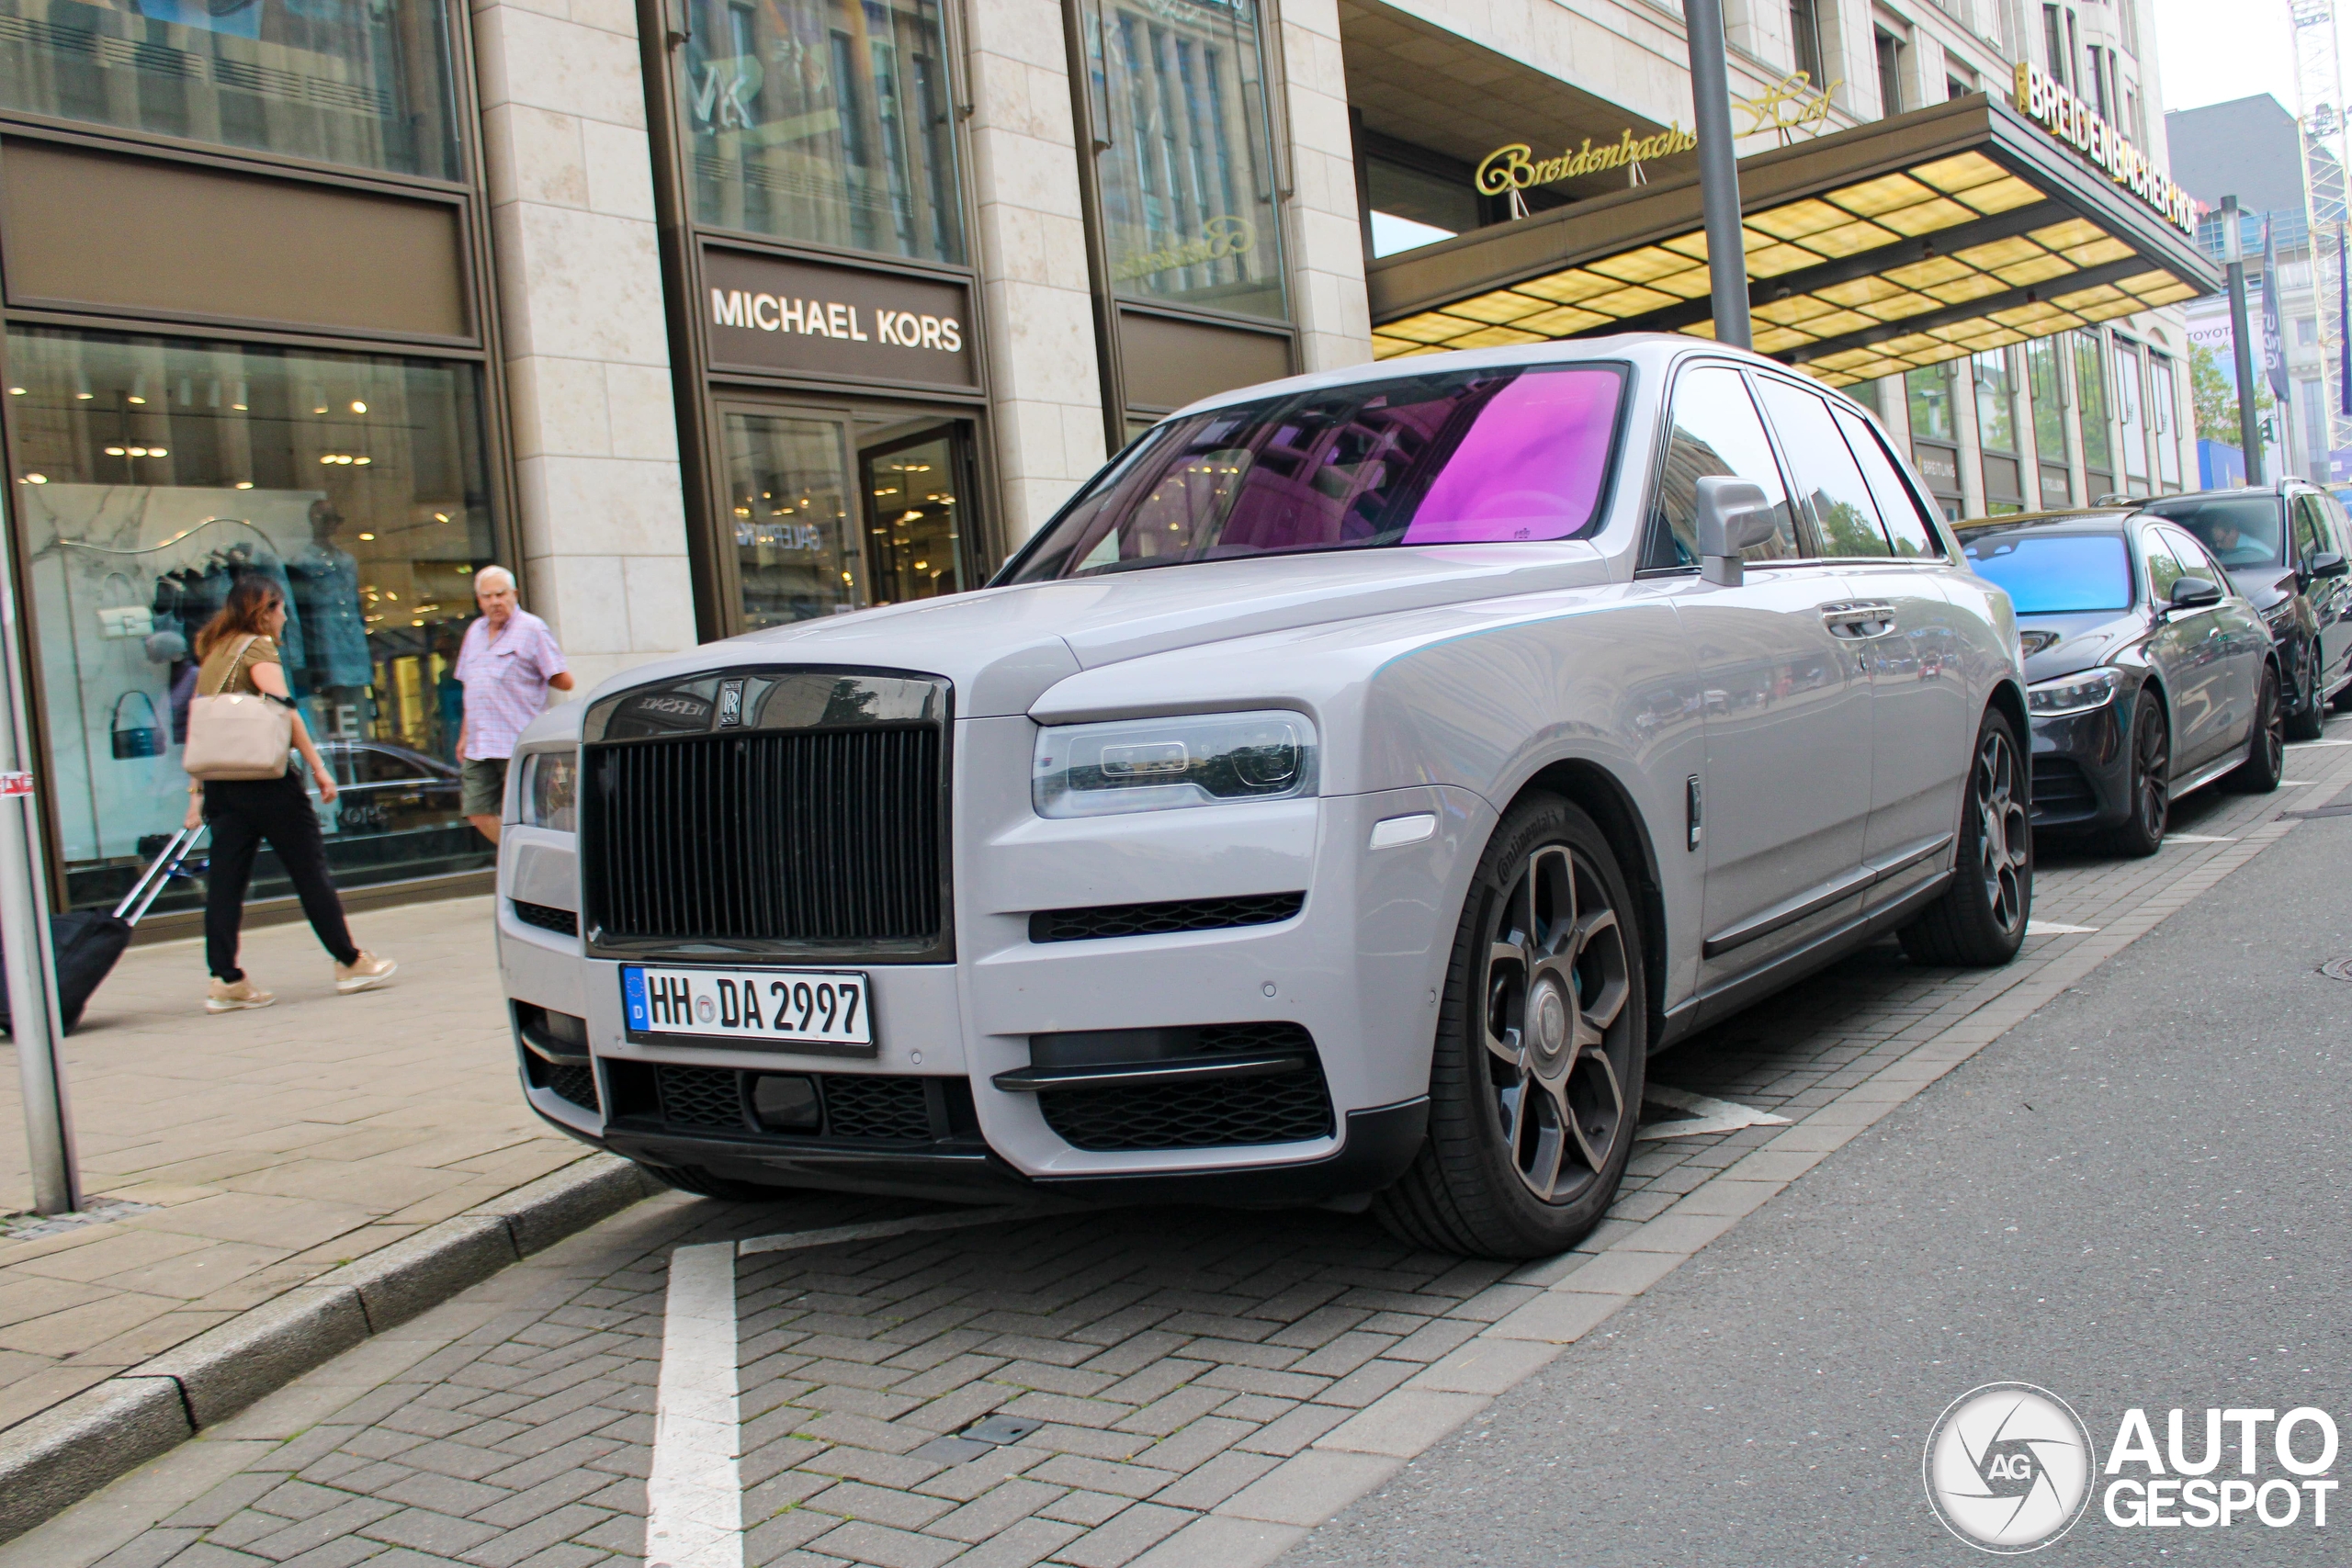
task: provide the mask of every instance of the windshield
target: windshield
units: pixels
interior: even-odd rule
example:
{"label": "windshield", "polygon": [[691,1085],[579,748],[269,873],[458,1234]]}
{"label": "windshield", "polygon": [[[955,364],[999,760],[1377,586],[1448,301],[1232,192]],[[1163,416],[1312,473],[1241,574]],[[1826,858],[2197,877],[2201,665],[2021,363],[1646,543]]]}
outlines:
{"label": "windshield", "polygon": [[1034,581],[1261,554],[1577,537],[1596,522],[1626,379],[1620,365],[1583,365],[1457,371],[1317,390],[1172,419],[1155,429],[1093,482],[1017,564],[1009,581]]}
{"label": "windshield", "polygon": [[2187,498],[2150,503],[2144,510],[2175,521],[2204,541],[2226,570],[2242,570],[2282,566],[2282,506],[2279,497],[2258,495],[2215,498]]}
{"label": "windshield", "polygon": [[2048,535],[2021,532],[1997,532],[1963,538],[1963,550],[1973,570],[2007,591],[2018,614],[2120,611],[2131,606],[2132,597],[2129,560],[2123,540],[2117,535]]}

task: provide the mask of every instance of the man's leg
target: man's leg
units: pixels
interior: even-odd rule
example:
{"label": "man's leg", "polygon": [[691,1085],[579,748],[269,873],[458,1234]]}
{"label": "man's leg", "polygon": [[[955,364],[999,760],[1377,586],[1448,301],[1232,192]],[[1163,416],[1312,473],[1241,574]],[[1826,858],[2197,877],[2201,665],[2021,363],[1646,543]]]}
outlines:
{"label": "man's leg", "polygon": [[499,841],[508,759],[464,759],[461,762],[461,813],[481,834],[495,846]]}

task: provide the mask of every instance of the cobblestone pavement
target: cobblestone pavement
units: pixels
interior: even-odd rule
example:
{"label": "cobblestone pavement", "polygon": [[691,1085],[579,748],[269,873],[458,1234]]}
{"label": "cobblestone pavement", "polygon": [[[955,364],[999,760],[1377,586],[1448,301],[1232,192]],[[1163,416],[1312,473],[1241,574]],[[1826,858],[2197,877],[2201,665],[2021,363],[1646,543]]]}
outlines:
{"label": "cobblestone pavement", "polygon": [[[1917,969],[1891,944],[1869,951],[1655,1062],[1659,1081],[1782,1114],[1794,1122],[1644,1145],[1610,1220],[1572,1254],[1521,1267],[1411,1251],[1359,1216],[1170,1209],[1057,1212],[928,1231],[892,1229],[937,1206],[812,1196],[763,1209],[670,1196],[650,1200],[363,1346],[4,1549],[0,1568],[259,1568],[263,1564],[568,1568],[641,1559],[670,1249],[866,1223],[855,1237],[778,1250],[741,1247],[736,1271],[744,1562],[762,1566],[1220,1568],[1266,1562],[1437,1439],[1861,1130],[2285,831],[2279,813],[2352,786],[2352,747],[2294,750],[2289,775],[2312,784],[2263,798],[2202,795],[2178,811],[2179,840],[2149,861],[2121,864],[2053,849],[2042,868],[2038,919],[2094,930],[2034,935],[2018,963],[1992,973]],[[1012,1427],[959,1438],[981,1416],[1015,1417]]]}
{"label": "cobblestone pavement", "polygon": [[[201,942],[182,940],[131,949],[96,997],[64,1054],[86,1193],[153,1210],[28,1240],[0,1221],[0,1428],[4,1428],[326,1271],[582,1158],[587,1150],[546,1130],[521,1102],[491,940],[491,901],[485,897],[364,912],[351,917],[356,940],[401,961],[401,974],[382,991],[337,996],[329,960],[306,925],[258,927],[244,935],[244,966],[281,998],[269,1010],[206,1016]],[[28,1203],[14,1046],[0,1041],[0,1215]]]}

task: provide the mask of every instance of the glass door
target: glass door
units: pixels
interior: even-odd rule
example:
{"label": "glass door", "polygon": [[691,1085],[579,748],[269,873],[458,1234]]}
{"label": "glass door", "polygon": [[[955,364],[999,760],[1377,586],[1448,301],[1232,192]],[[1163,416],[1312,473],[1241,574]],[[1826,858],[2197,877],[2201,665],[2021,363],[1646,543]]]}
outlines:
{"label": "glass door", "polygon": [[718,409],[723,446],[722,538],[732,545],[719,553],[732,569],[730,632],[754,630],[854,610],[866,604],[865,571],[857,536],[850,470],[850,444],[845,416],[825,412],[723,404]]}
{"label": "glass door", "polygon": [[896,435],[863,448],[859,454],[860,492],[865,502],[871,603],[881,604],[937,596],[977,585],[979,577],[968,568],[974,481],[969,423],[955,419],[910,434]]}

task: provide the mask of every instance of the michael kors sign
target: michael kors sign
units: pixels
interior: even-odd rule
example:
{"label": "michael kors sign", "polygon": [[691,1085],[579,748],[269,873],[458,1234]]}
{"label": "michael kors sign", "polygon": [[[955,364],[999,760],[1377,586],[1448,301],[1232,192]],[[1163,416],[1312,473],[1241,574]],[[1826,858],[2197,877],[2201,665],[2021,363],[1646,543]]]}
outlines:
{"label": "michael kors sign", "polygon": [[706,247],[702,308],[715,367],[819,373],[879,380],[970,387],[978,385],[971,343],[969,295],[962,285],[927,277],[883,273]]}

